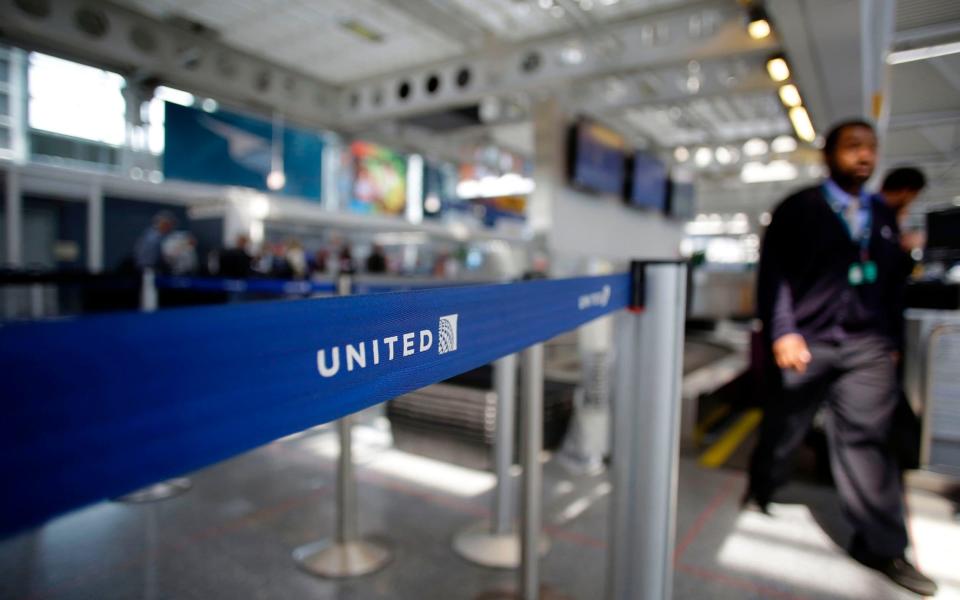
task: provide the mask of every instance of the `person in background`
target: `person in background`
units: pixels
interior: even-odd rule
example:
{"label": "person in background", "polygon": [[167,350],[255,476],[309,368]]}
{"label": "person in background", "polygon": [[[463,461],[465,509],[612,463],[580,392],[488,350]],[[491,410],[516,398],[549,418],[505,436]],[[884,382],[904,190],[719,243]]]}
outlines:
{"label": "person in background", "polygon": [[277,279],[291,279],[293,276],[293,270],[287,258],[286,244],[279,242],[271,244],[265,244],[265,252],[269,252],[269,269],[267,272],[269,277]]}
{"label": "person in background", "polygon": [[329,266],[329,251],[322,247],[314,252],[310,266],[312,277],[320,277],[327,274]]}
{"label": "person in background", "polygon": [[903,216],[909,207],[926,185],[926,179],[922,171],[913,167],[906,166],[893,169],[886,174],[879,193],[885,203],[899,218]]}
{"label": "person in background", "polygon": [[252,258],[248,250],[249,240],[246,235],[240,234],[236,238],[234,247],[229,248],[225,248],[220,251],[219,256],[219,268],[218,275],[228,278],[237,279],[245,279],[251,276],[252,272]]}
{"label": "person in background", "polygon": [[338,274],[351,274],[356,273],[351,250],[349,244],[344,243],[338,254]]}
{"label": "person in background", "polygon": [[198,261],[196,249],[197,241],[193,235],[184,231],[173,231],[165,238],[162,245],[163,260],[169,271],[173,275],[179,276],[192,275],[196,273],[198,268]]}
{"label": "person in background", "polygon": [[294,279],[306,279],[308,268],[306,252],[300,240],[295,238],[288,240],[285,255],[285,259],[290,268],[291,274]]}
{"label": "person in background", "polygon": [[835,126],[827,135],[823,152],[831,176],[820,185],[793,193],[776,208],[762,244],[758,281],[758,304],[766,352],[772,355],[770,374],[772,380],[757,446],[751,459],[749,483],[743,501],[766,512],[775,492],[788,478],[793,455],[803,441],[821,404],[825,408],[831,468],[844,513],[855,532],[848,550],[854,559],[887,575],[894,582],[921,595],[933,595],[938,587],[904,557],[908,539],[905,525],[903,492],[896,462],[886,440],[896,404],[895,351],[897,290],[902,282],[897,265],[900,254],[898,240],[888,233],[896,226],[891,213],[862,187],[874,171],[877,155],[877,137],[871,123],[856,119]]}
{"label": "person in background", "polygon": [[387,263],[383,248],[378,244],[374,244],[369,255],[366,260],[366,270],[368,273],[379,274],[387,273]]}
{"label": "person in background", "polygon": [[162,211],[153,216],[151,225],[140,237],[135,244],[134,253],[134,263],[138,270],[152,269],[163,272],[167,269],[163,259],[163,245],[165,238],[175,229],[177,222],[176,217],[170,211]]}
{"label": "person in background", "polygon": [[904,225],[909,207],[926,185],[926,179],[922,171],[913,167],[906,166],[893,169],[888,172],[884,178],[879,195],[887,207],[894,213],[898,227],[900,245],[905,252],[909,253],[918,248],[922,248],[925,242],[923,232],[915,230],[907,231]]}
{"label": "person in background", "polygon": [[[891,231],[898,241],[902,251],[899,263],[902,279],[905,284],[916,264],[912,256],[913,251],[924,246],[925,240],[924,232],[917,230],[908,231],[905,226],[908,209],[926,185],[926,178],[919,169],[907,166],[890,170],[884,178],[878,195],[884,204],[890,211],[896,224]],[[901,469],[918,468],[921,439],[921,427],[920,420],[914,412],[903,389],[903,362],[901,358],[897,364],[898,398],[897,404],[892,420],[890,439],[891,447],[898,460],[898,464]],[[903,324],[901,319],[896,351],[903,357]]]}

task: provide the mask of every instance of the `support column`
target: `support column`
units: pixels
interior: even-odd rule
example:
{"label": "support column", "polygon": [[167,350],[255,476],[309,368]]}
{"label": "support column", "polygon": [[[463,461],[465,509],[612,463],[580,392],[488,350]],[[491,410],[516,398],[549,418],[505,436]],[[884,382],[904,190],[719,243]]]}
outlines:
{"label": "support column", "polygon": [[679,437],[686,268],[678,264],[654,264],[645,266],[645,309],[641,312],[622,312],[617,325],[617,371],[614,401],[610,545],[608,552],[608,581],[606,596],[609,600],[663,600],[671,597],[672,585]]}
{"label": "support column", "polygon": [[7,266],[15,268],[21,267],[23,263],[23,242],[22,238],[23,218],[23,202],[21,184],[21,174],[17,168],[12,167],[7,171],[6,178],[5,215],[6,259]]}
{"label": "support column", "polygon": [[102,186],[98,180],[92,184],[89,190],[86,215],[87,219],[87,248],[86,265],[88,270],[94,273],[99,273],[103,271],[104,235],[104,202]]}

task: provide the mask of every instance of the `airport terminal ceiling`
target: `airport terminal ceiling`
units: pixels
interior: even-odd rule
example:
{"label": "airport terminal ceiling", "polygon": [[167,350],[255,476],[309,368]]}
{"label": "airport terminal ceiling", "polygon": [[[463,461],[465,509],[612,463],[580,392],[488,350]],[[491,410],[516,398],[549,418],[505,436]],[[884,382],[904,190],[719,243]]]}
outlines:
{"label": "airport terminal ceiling", "polygon": [[[651,149],[690,174],[714,200],[710,211],[760,213],[781,190],[820,176],[815,145],[787,143],[782,137],[801,137],[790,117],[790,103],[801,102],[818,134],[837,119],[873,110],[870,82],[886,79],[881,116],[885,164],[915,163],[929,171],[932,183],[924,198],[936,203],[949,202],[960,193],[956,164],[960,131],[960,58],[956,55],[884,65],[862,59],[864,43],[904,50],[955,41],[960,33],[960,7],[950,0],[910,0],[863,3],[852,0],[769,0],[765,5],[772,32],[758,40],[748,35],[748,3],[726,0],[337,0],[305,3],[288,0],[253,1],[121,0],[93,12],[108,23],[130,13],[153,24],[157,45],[175,41],[176,60],[196,63],[194,79],[181,72],[170,83],[261,112],[265,106],[288,112],[290,118],[378,139],[431,155],[451,155],[466,145],[493,143],[530,157],[533,152],[531,107],[539,96],[560,97],[568,114],[589,116],[619,131],[633,147]],[[109,62],[102,50],[82,50],[68,35],[35,44],[98,63]],[[247,59],[266,66],[246,89],[219,80],[240,79]],[[783,55],[792,71],[785,82],[774,81],[766,71],[770,57]],[[171,66],[142,59],[134,70],[165,80]],[[894,12],[887,30],[870,23],[869,10]],[[769,173],[760,168],[747,183],[743,174],[745,162],[776,163]],[[752,156],[744,143],[762,139],[767,149]],[[780,88],[791,82],[796,100],[784,99]],[[11,6],[43,6],[48,2],[10,2]],[[120,44],[107,26],[106,45]],[[904,90],[926,89],[924,94],[904,94]],[[316,107],[304,90],[315,90]],[[138,59],[132,53],[123,57],[125,64]],[[21,38],[13,26],[7,35]]]}

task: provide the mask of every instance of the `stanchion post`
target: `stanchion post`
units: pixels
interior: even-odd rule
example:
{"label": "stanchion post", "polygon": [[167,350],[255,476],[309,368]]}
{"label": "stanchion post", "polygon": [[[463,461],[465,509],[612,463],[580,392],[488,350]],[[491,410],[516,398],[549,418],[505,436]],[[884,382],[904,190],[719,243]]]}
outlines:
{"label": "stanchion post", "polygon": [[[375,572],[385,566],[392,559],[392,551],[385,545],[359,536],[356,481],[352,453],[352,433],[353,415],[347,415],[337,422],[340,450],[337,477],[337,519],[335,537],[331,540],[323,540],[299,547],[294,550],[293,556],[299,567],[311,574],[326,578],[343,578],[360,576]],[[352,291],[352,277],[347,273],[340,273],[336,279],[337,295],[348,296]]]}
{"label": "stanchion post", "polygon": [[158,294],[156,286],[155,271],[151,268],[147,268],[143,270],[141,277],[140,300],[140,308],[142,312],[153,312],[157,310],[158,304]]}
{"label": "stanchion post", "polygon": [[495,362],[493,370],[494,387],[497,395],[495,432],[493,443],[493,464],[496,477],[496,489],[493,498],[493,516],[491,524],[491,535],[510,535],[513,531],[513,488],[509,470],[512,466],[515,434],[515,404],[517,357],[515,353],[503,357]]}
{"label": "stanchion post", "polygon": [[653,264],[634,264],[634,292],[631,310],[618,315],[617,338],[617,374],[614,400],[610,545],[608,552],[607,600],[663,600],[672,597],[673,561],[680,417],[680,400],[685,296],[686,266],[678,263]]}
{"label": "stanchion post", "polygon": [[522,377],[523,487],[521,521],[521,563],[519,588],[522,600],[537,600],[540,595],[539,549],[542,526],[542,473],[540,459],[543,443],[543,396],[544,352],[543,343],[537,343],[522,352]]}
{"label": "stanchion post", "polygon": [[356,510],[356,484],[352,453],[352,415],[348,415],[341,418],[337,423],[340,445],[340,451],[338,462],[337,485],[337,509],[338,515],[336,531],[336,541],[341,545],[358,540],[358,516]]}
{"label": "stanchion post", "polygon": [[[515,504],[516,496],[510,473],[514,452],[516,398],[517,354],[511,354],[498,359],[493,366],[493,382],[497,398],[495,428],[492,451],[492,461],[496,477],[496,485],[492,497],[492,515],[490,521],[471,525],[454,536],[453,548],[464,559],[483,566],[495,568],[517,568],[520,563],[520,539],[514,525]],[[540,555],[545,554],[549,548],[549,540],[543,535],[540,541]]]}

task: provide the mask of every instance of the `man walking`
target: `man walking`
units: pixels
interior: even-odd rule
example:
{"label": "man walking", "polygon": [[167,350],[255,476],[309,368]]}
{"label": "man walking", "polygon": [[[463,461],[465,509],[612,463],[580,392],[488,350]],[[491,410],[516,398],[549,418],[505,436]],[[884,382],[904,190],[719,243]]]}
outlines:
{"label": "man walking", "polygon": [[845,513],[855,532],[849,553],[857,560],[886,574],[898,584],[922,595],[933,595],[937,585],[904,559],[907,542],[901,484],[896,463],[888,450],[887,437],[896,402],[894,345],[899,321],[900,251],[896,237],[885,233],[895,230],[892,214],[863,189],[876,164],[877,140],[872,124],[858,120],[839,124],[828,133],[823,153],[831,176],[820,185],[800,191],[784,200],[776,209],[763,242],[758,279],[758,303],[765,344],[777,367],[770,370],[777,391],[770,395],[758,443],[751,460],[750,481],[745,498],[765,512],[775,490],[788,479],[792,456],[803,440],[820,405],[825,405],[831,467]]}

